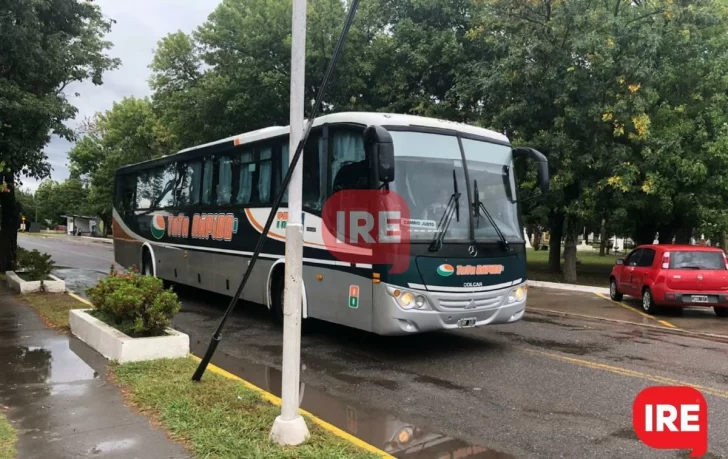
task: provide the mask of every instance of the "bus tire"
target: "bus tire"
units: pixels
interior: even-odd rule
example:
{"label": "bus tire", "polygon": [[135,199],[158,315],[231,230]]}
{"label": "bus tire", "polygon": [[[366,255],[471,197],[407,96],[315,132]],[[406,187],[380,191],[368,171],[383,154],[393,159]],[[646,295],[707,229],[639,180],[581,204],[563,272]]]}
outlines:
{"label": "bus tire", "polygon": [[151,254],[147,248],[143,249],[142,259],[141,274],[145,276],[154,276],[154,272],[153,268],[154,268],[152,259]]}
{"label": "bus tire", "polygon": [[282,274],[275,275],[271,283],[271,306],[270,310],[273,322],[282,327],[283,321],[284,295],[284,276]]}
{"label": "bus tire", "polygon": [[[271,304],[270,313],[275,324],[282,327],[284,320],[284,291],[285,287],[284,280],[284,269],[282,266],[274,275],[271,284]],[[310,331],[312,326],[311,321],[301,318],[301,332],[304,334]],[[303,317],[303,306],[301,309],[301,314]]]}

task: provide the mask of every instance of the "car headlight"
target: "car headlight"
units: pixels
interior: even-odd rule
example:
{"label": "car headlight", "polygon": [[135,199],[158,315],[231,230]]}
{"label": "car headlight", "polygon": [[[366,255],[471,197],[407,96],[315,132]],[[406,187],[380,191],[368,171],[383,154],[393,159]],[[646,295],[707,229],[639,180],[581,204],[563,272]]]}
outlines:
{"label": "car headlight", "polygon": [[405,292],[399,297],[399,301],[400,305],[404,308],[410,308],[414,306],[415,299],[415,295],[413,293],[409,292]]}
{"label": "car headlight", "polygon": [[519,287],[511,292],[508,298],[508,303],[518,302],[523,301],[526,295],[526,291],[524,287],[523,286],[519,286]]}

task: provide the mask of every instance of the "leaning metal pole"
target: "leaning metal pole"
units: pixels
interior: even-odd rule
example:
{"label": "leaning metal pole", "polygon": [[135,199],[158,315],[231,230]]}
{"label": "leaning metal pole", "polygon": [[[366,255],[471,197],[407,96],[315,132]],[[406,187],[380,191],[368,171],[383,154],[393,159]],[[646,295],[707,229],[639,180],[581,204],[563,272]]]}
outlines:
{"label": "leaning metal pole", "polygon": [[305,130],[290,161],[289,168],[274,201],[266,223],[257,243],[242,280],[237,289],[211,338],[209,345],[196,370],[192,377],[193,381],[199,382],[203,375],[222,338],[222,332],[229,317],[235,307],[256,263],[273,221],[292,176],[321,105],[330,78],[339,57],[349,30],[355,16],[359,0],[352,0],[345,24],[337,42],[330,62],[325,74]]}

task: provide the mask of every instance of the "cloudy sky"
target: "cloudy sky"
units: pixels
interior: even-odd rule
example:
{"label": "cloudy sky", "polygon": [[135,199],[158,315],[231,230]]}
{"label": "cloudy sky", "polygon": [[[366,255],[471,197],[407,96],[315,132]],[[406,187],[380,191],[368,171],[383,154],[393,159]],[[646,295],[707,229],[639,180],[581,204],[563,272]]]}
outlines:
{"label": "cloudy sky", "polygon": [[[120,68],[105,75],[103,86],[95,86],[90,83],[83,83],[68,87],[66,91],[70,100],[80,110],[75,120],[70,120],[67,124],[72,127],[85,118],[92,116],[95,112],[109,110],[114,102],[130,96],[143,97],[151,94],[147,81],[150,75],[149,66],[158,40],[170,33],[180,30],[190,32],[203,22],[221,1],[217,0],[97,0],[105,16],[117,20],[108,38],[114,45],[110,54],[121,59],[122,63]],[[46,149],[53,170],[50,177],[54,180],[61,181],[68,177],[67,154],[73,145],[55,137]],[[24,186],[34,191],[39,184],[29,179],[23,179]],[[74,93],[80,93],[80,97],[75,97]]]}

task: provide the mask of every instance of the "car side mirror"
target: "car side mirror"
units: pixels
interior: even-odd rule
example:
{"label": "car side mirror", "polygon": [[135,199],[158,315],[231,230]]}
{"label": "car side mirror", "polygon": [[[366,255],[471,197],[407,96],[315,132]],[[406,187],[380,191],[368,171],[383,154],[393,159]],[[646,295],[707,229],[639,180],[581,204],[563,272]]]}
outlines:
{"label": "car side mirror", "polygon": [[615,262],[616,265],[624,265],[624,259],[617,259]]}
{"label": "car side mirror", "polygon": [[549,189],[549,182],[550,180],[548,166],[548,158],[540,152],[532,148],[523,147],[513,148],[513,157],[526,157],[536,162],[538,174],[539,187],[544,195]]}
{"label": "car side mirror", "polygon": [[378,178],[381,182],[387,184],[393,181],[395,177],[395,166],[393,142],[391,135],[387,130],[380,126],[373,125],[366,128],[364,132],[364,139],[365,145],[369,148],[376,163],[376,167]]}

